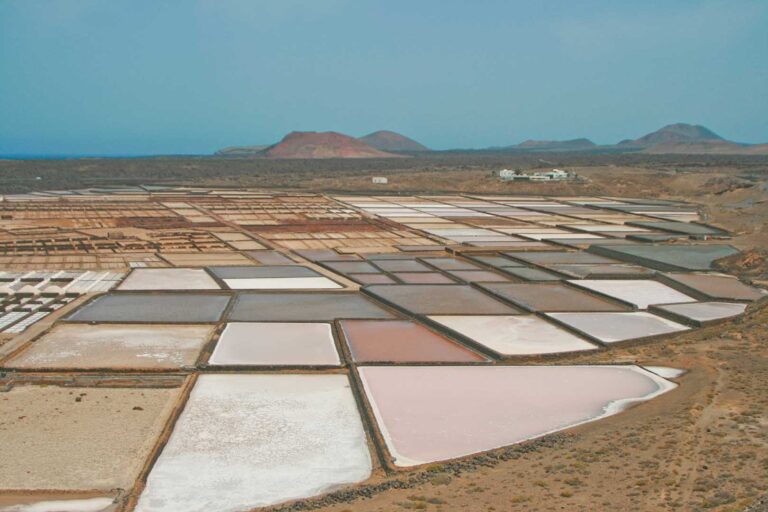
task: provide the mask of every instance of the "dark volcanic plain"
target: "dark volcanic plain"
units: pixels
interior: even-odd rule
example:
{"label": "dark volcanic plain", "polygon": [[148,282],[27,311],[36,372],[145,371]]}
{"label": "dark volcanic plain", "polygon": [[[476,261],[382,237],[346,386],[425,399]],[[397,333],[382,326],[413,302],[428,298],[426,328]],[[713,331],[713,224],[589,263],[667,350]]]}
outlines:
{"label": "dark volcanic plain", "polygon": [[[610,418],[540,440],[413,472],[399,473],[368,484],[312,500],[276,507],[280,510],[367,511],[427,510],[506,511],[682,510],[689,511],[763,511],[768,485],[768,312],[766,299],[753,305],[744,317],[654,343],[564,358],[559,363],[632,362],[689,369],[675,391]],[[700,205],[708,222],[734,232],[732,244],[748,252],[723,263],[727,269],[765,287],[768,282],[768,156],[751,156],[610,154],[606,155],[566,154],[549,155],[455,152],[386,160],[264,160],[222,157],[0,161],[0,193],[131,184],[175,184],[226,187],[264,187],[307,192],[349,192],[374,194],[461,192],[497,194],[593,195],[679,199]],[[503,168],[548,169],[555,167],[577,172],[585,181],[558,183],[512,183],[499,181],[492,172]],[[388,176],[390,185],[373,186],[371,176]]]}

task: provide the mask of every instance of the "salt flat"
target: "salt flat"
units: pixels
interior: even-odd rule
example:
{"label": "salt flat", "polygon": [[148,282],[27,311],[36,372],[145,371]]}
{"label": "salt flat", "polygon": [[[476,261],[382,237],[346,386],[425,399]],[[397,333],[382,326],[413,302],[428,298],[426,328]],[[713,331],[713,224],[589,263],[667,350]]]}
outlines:
{"label": "salt flat", "polygon": [[214,279],[203,269],[181,268],[164,268],[160,269],[134,269],[118,288],[121,290],[216,290],[220,288]]}
{"label": "salt flat", "polygon": [[340,366],[340,360],[336,349],[330,323],[237,322],[227,324],[209,361],[213,365],[323,365]]}
{"label": "salt flat", "polygon": [[695,302],[695,299],[657,281],[649,280],[595,280],[586,279],[582,280],[570,280],[571,284],[607,295],[633,305],[640,309],[647,309],[649,305],[660,304]]}
{"label": "salt flat", "polygon": [[556,353],[595,350],[596,346],[534,315],[514,315],[458,316],[429,316],[432,320],[487,347],[497,353],[505,356],[551,354]]}
{"label": "salt flat", "polygon": [[371,473],[372,467],[365,434],[346,375],[230,375],[201,375],[168,442],[152,470],[136,508],[136,512],[221,512],[238,511],[318,494],[338,486],[365,480]]}

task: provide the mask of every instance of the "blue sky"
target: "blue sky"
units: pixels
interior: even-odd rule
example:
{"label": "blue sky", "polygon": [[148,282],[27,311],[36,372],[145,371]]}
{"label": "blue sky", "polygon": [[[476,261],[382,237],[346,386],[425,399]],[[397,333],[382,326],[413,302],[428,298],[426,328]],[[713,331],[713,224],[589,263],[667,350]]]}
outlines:
{"label": "blue sky", "polygon": [[0,154],[205,154],[224,146],[272,143],[291,130],[334,130],[359,136],[381,128],[399,131],[435,149],[508,145],[527,139],[562,139],[586,136],[601,144],[636,137],[675,121],[703,124],[726,138],[746,142],[768,142],[768,2],[763,0],[697,1],[646,1],[377,0],[0,0]]}

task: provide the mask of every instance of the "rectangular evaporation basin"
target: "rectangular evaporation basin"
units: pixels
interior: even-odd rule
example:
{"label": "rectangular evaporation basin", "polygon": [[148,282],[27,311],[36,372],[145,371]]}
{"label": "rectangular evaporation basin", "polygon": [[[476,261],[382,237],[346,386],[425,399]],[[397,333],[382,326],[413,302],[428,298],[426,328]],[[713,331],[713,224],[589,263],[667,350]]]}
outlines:
{"label": "rectangular evaporation basin", "polygon": [[207,252],[183,253],[163,253],[163,258],[175,266],[192,267],[203,267],[211,265],[219,265],[230,264],[235,265],[252,263],[247,257],[241,254],[232,252],[222,253]]}
{"label": "rectangular evaporation basin", "polygon": [[251,279],[304,278],[319,277],[322,275],[307,267],[296,265],[276,265],[274,266],[221,266],[209,267],[210,271],[219,278],[223,280],[232,279]]}
{"label": "rectangular evaporation basin", "polygon": [[686,238],[685,235],[675,234],[659,234],[651,233],[647,234],[641,233],[634,234],[628,234],[626,238],[629,240],[654,243],[659,242],[663,242],[677,240],[682,238]]}
{"label": "rectangular evaporation basin", "polygon": [[475,282],[507,282],[511,280],[509,278],[491,271],[481,270],[459,270],[457,271],[448,271],[447,273],[459,280],[470,283]]}
{"label": "rectangular evaporation basin", "polygon": [[222,374],[200,376],[172,433],[150,473],[135,512],[198,512],[247,510],[321,494],[344,485],[363,481],[371,475],[372,465],[362,422],[346,375],[253,375]]}
{"label": "rectangular evaporation basin", "polygon": [[125,280],[119,286],[118,290],[217,290],[221,288],[210,275],[202,269],[178,268],[166,268],[154,269],[142,268],[133,270]]}
{"label": "rectangular evaporation basin", "polygon": [[299,255],[313,262],[329,262],[360,261],[360,256],[349,254],[340,254],[333,250],[329,249],[308,249],[306,250],[300,250],[294,251]]}
{"label": "rectangular evaporation basin", "polygon": [[392,284],[396,282],[388,276],[384,274],[348,274],[347,277],[352,280],[362,285],[373,284]]}
{"label": "rectangular evaporation basin", "polygon": [[664,271],[709,270],[713,262],[718,259],[737,254],[739,250],[729,245],[640,245],[618,246],[602,246],[598,244],[589,247],[590,252]]}
{"label": "rectangular evaporation basin", "polygon": [[[594,244],[594,240],[584,239],[550,239],[549,242],[560,246],[572,248],[577,248],[581,250],[586,250]],[[636,242],[622,238],[613,238],[600,241],[600,245],[605,246],[609,246],[620,245],[624,246],[629,245],[636,244]]]}
{"label": "rectangular evaporation basin", "polygon": [[501,269],[506,273],[514,277],[527,281],[559,281],[563,279],[560,275],[536,268],[520,267],[505,267]]}
{"label": "rectangular evaporation basin", "polygon": [[736,278],[728,275],[691,273],[671,273],[663,275],[663,280],[668,281],[672,284],[685,289],[712,299],[753,301],[758,300],[768,294],[765,290],[749,286],[741,282]]}
{"label": "rectangular evaporation basin", "polygon": [[354,361],[359,363],[382,362],[422,363],[429,362],[481,362],[487,359],[472,351],[411,321],[342,320],[340,324]]}
{"label": "rectangular evaporation basin", "polygon": [[637,232],[649,232],[647,229],[629,226],[622,224],[569,224],[562,227],[573,229],[580,231],[602,233],[613,233],[618,232],[622,233]]}
{"label": "rectangular evaporation basin", "polygon": [[393,315],[357,293],[288,292],[274,293],[246,293],[239,294],[229,315],[229,321],[300,321],[321,322],[332,321],[338,318],[392,319]]}
{"label": "rectangular evaporation basin", "polygon": [[595,340],[605,343],[611,343],[675,333],[689,329],[688,327],[647,312],[593,313],[568,313],[547,313],[548,316]]}
{"label": "rectangular evaporation basin", "polygon": [[367,260],[375,263],[382,260],[403,260],[414,261],[415,256],[409,254],[397,253],[372,253],[367,256]]}
{"label": "rectangular evaporation basin", "polygon": [[433,269],[415,260],[402,260],[398,259],[388,260],[382,260],[380,259],[375,261],[376,266],[385,271],[392,272],[431,272]]}
{"label": "rectangular evaporation basin", "polygon": [[574,280],[569,282],[574,285],[617,299],[641,309],[647,309],[649,305],[660,304],[695,302],[695,299],[684,294],[657,281],[641,279],[635,280]]}
{"label": "rectangular evaporation basin", "polygon": [[593,242],[595,240],[603,239],[604,237],[600,235],[575,233],[551,233],[536,234],[531,233],[527,234],[522,234],[522,236],[535,240],[568,240],[574,242],[578,240],[587,243]]}
{"label": "rectangular evaporation basin", "polygon": [[395,245],[394,247],[399,250],[405,252],[415,252],[438,251],[442,252],[445,251],[446,247],[441,245]]}
{"label": "rectangular evaporation basin", "polygon": [[362,383],[389,452],[397,466],[406,467],[452,459],[517,443],[621,412],[628,404],[651,399],[674,388],[675,384],[636,366],[474,366],[368,366],[359,368]]}
{"label": "rectangular evaporation basin", "polygon": [[531,311],[625,311],[629,308],[586,292],[561,284],[542,283],[538,284],[516,283],[487,283],[480,286],[492,293],[524,309]]}
{"label": "rectangular evaporation basin", "polygon": [[442,237],[449,238],[456,236],[468,237],[479,236],[485,236],[494,235],[494,232],[486,229],[462,228],[456,229],[429,229],[425,231],[431,234]]}
{"label": "rectangular evaporation basin", "polygon": [[330,324],[323,323],[242,322],[244,323],[229,323],[223,331],[209,360],[209,364],[217,366],[225,365],[286,366],[339,366],[340,362]]}
{"label": "rectangular evaporation basin", "polygon": [[722,302],[701,302],[699,303],[671,304],[656,306],[651,306],[650,310],[655,313],[667,316],[675,320],[694,325],[699,326],[740,315],[746,310],[747,305],[742,303]]}
{"label": "rectangular evaporation basin", "polygon": [[549,251],[547,252],[509,252],[503,253],[507,256],[530,263],[539,265],[556,264],[599,264],[618,263],[617,261],[610,258],[584,252],[561,252]]}
{"label": "rectangular evaporation basin", "polygon": [[332,262],[324,263],[324,266],[334,271],[344,275],[352,273],[380,273],[380,270],[369,263],[361,261],[351,261],[349,262]]}
{"label": "rectangular evaporation basin", "polygon": [[95,368],[177,368],[183,366],[194,365],[201,350],[212,334],[213,326],[201,325],[147,325],[127,324],[89,325],[60,323],[5,365],[17,368],[60,369]]}
{"label": "rectangular evaporation basin", "polygon": [[296,290],[303,289],[339,289],[344,287],[339,284],[324,276],[316,277],[291,277],[224,279],[224,282],[228,288],[235,290],[249,290],[292,289]]}
{"label": "rectangular evaporation basin", "polygon": [[391,274],[402,282],[408,284],[453,284],[455,281],[441,273],[435,272],[397,272]]}
{"label": "rectangular evaporation basin", "polygon": [[596,346],[534,315],[496,316],[474,316],[458,315],[456,316],[430,316],[429,318],[443,326],[468,338],[502,356],[523,356],[551,354],[595,350]]}
{"label": "rectangular evaporation basin", "polygon": [[629,223],[631,225],[675,233],[698,236],[704,236],[708,235],[715,236],[725,236],[729,235],[726,231],[708,226],[696,223],[668,221],[637,221]]}
{"label": "rectangular evaporation basin", "polygon": [[213,323],[218,322],[230,299],[230,295],[218,294],[165,294],[133,293],[129,294],[114,293],[101,296],[83,306],[68,317],[67,320],[85,322],[197,323]]}
{"label": "rectangular evaporation basin", "polygon": [[521,313],[516,309],[502,303],[467,285],[460,285],[372,285],[365,288],[366,292],[388,303],[414,314],[515,314]]}
{"label": "rectangular evaporation basin", "polygon": [[501,268],[510,267],[524,267],[525,264],[517,261],[506,258],[502,256],[488,256],[482,255],[478,256],[474,256],[470,254],[467,257],[484,264],[489,266]]}
{"label": "rectangular evaporation basin", "polygon": [[255,251],[250,251],[246,252],[247,255],[262,265],[288,265],[295,264],[295,262],[278,251],[270,250],[259,250]]}
{"label": "rectangular evaporation basin", "polygon": [[552,264],[546,266],[557,272],[576,278],[614,278],[652,276],[654,272],[641,266],[628,264]]}
{"label": "rectangular evaporation basin", "polygon": [[451,240],[458,243],[468,243],[472,244],[479,243],[494,243],[497,245],[505,245],[506,243],[524,241],[522,238],[505,235],[493,235],[495,236],[471,237],[466,237],[456,236],[450,237]]}
{"label": "rectangular evaporation basin", "polygon": [[444,257],[439,257],[437,258],[422,258],[423,261],[441,270],[447,271],[470,270],[480,270],[480,267],[474,264],[459,259]]}

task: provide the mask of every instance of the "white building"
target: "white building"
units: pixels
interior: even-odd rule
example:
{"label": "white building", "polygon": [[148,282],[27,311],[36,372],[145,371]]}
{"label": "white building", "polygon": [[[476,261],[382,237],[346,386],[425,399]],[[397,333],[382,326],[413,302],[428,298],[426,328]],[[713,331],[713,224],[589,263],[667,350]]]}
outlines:
{"label": "white building", "polygon": [[568,172],[560,169],[552,169],[551,171],[543,172],[535,172],[528,174],[515,170],[504,169],[498,172],[498,174],[501,179],[505,181],[511,180],[515,181],[520,180],[545,181],[559,181],[576,179],[577,175]]}

